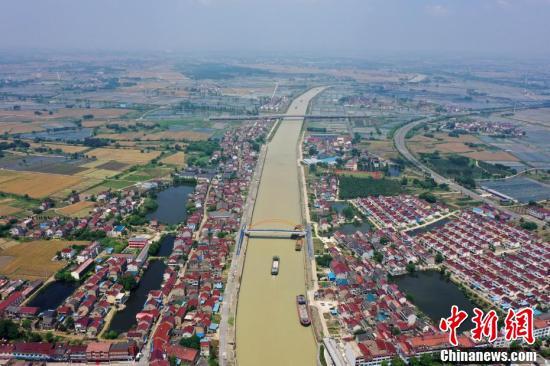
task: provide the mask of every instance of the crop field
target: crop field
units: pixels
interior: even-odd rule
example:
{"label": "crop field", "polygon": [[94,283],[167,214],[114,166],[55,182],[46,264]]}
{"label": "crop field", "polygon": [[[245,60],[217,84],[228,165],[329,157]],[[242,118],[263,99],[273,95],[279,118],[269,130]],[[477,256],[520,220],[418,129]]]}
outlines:
{"label": "crop field", "polygon": [[507,152],[503,151],[482,151],[478,152],[473,152],[462,154],[473,159],[485,161],[519,161],[519,159],[513,155]]}
{"label": "crop field", "polygon": [[550,125],[550,108],[539,108],[537,109],[532,109],[522,110],[517,112],[510,118],[529,122],[535,122],[547,125]]}
{"label": "crop field", "polygon": [[[2,122],[0,125],[0,134],[9,133],[7,134],[28,133],[36,131],[43,131],[44,129],[41,122],[28,122],[30,123],[22,122]],[[0,112],[0,121],[3,121],[2,115]]]}
{"label": "crop field", "polygon": [[386,159],[395,158],[399,155],[395,149],[391,140],[370,140],[361,144],[361,148],[365,148],[369,151]]}
{"label": "crop field", "polygon": [[129,165],[116,161],[110,161],[103,164],[97,166],[98,169],[101,169],[115,171],[121,171],[125,170],[128,166]]}
{"label": "crop field", "polygon": [[143,132],[113,133],[98,134],[98,138],[105,138],[119,141],[120,140],[129,140],[152,141],[168,140],[179,141],[189,140],[193,141],[206,140],[213,134],[205,132],[200,132],[189,130],[179,130],[177,131],[162,131],[151,133]]}
{"label": "crop field", "polygon": [[0,121],[13,122],[38,121],[42,122],[66,118],[80,118],[85,115],[93,115],[95,119],[105,119],[118,118],[132,111],[127,109],[106,109],[92,108],[88,109],[84,108],[61,108],[63,109],[53,110],[51,115],[47,112],[43,112],[39,115],[35,114],[35,111],[31,110],[21,110],[17,111],[11,110],[0,110]]}
{"label": "crop field", "polygon": [[84,171],[77,174],[79,176],[87,179],[91,179],[102,180],[111,177],[119,173],[117,171],[95,168],[91,168],[89,169]]}
{"label": "crop field", "polygon": [[80,166],[84,164],[89,160],[85,159],[69,159],[63,156],[47,155],[28,155],[7,153],[2,157],[0,159],[0,168],[19,171],[25,171],[49,173],[70,175],[86,170]]}
{"label": "crop field", "polygon": [[80,218],[88,215],[91,211],[95,204],[89,201],[81,201],[55,210],[59,213],[66,216],[76,217]]}
{"label": "crop field", "polygon": [[143,154],[140,150],[130,149],[120,149],[100,148],[89,151],[87,155],[91,157],[95,157],[103,163],[110,161],[117,161],[122,163],[131,165],[140,164],[144,164],[159,156],[160,152],[156,151],[150,152],[143,152]]}
{"label": "crop field", "polygon": [[185,153],[183,152],[176,152],[176,153],[166,157],[161,160],[162,163],[167,164],[179,166],[183,166],[185,159]]}
{"label": "crop field", "polygon": [[79,153],[89,149],[89,147],[85,146],[76,145],[58,144],[38,144],[34,143],[30,145],[33,146],[41,146],[55,150],[59,149],[60,150],[65,153],[69,153],[70,154],[75,153]]}
{"label": "crop field", "polygon": [[0,216],[7,216],[12,215],[23,210],[19,207],[11,206],[14,201],[13,199],[2,199],[4,200],[0,200]]}
{"label": "crop field", "polygon": [[138,182],[145,181],[156,178],[161,178],[168,175],[172,172],[172,169],[168,167],[142,167],[134,171],[129,172],[121,177],[120,179],[132,182]]}
{"label": "crop field", "polygon": [[438,151],[442,154],[458,154],[469,157],[473,159],[485,161],[520,161],[517,157],[505,151],[500,150],[493,146],[489,146],[475,136],[471,135],[461,135],[458,137],[451,137],[444,133],[436,133],[433,138],[422,135],[417,135],[409,139],[407,143],[411,150],[417,153],[431,153]]}
{"label": "crop field", "polygon": [[32,198],[43,198],[65,189],[73,187],[81,182],[81,177],[55,174],[30,172],[19,172],[8,170],[0,170],[0,191],[18,195],[23,195],[27,194]]}
{"label": "crop field", "polygon": [[38,241],[24,242],[13,245],[4,250],[0,251],[0,274],[15,279],[27,279],[31,280],[40,279],[44,280],[48,278],[53,274],[66,265],[66,261],[51,261],[57,252],[73,244],[88,244],[88,242],[49,240],[40,240]]}

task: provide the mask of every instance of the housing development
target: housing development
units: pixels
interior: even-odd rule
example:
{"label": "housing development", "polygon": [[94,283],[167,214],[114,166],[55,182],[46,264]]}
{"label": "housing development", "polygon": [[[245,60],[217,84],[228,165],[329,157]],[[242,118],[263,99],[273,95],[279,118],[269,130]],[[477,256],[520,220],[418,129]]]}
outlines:
{"label": "housing development", "polygon": [[[176,365],[319,365],[323,366],[444,365],[448,354],[494,356],[497,351],[527,364],[542,365],[550,359],[550,76],[547,60],[434,56],[323,56],[256,53],[186,53],[167,47],[155,32],[180,26],[150,22],[154,51],[99,51],[86,47],[79,51],[3,49],[6,41],[0,39],[0,365],[90,364],[171,366]],[[175,14],[186,8],[199,18],[215,13],[220,24],[234,13],[219,13],[220,2],[198,1],[174,5]],[[229,27],[208,41],[214,19],[191,27],[208,43],[243,31]],[[293,5],[309,15],[336,6],[330,2],[297,2]],[[429,4],[421,11],[442,21],[455,15],[450,8]],[[338,31],[325,35],[322,48],[332,49]],[[130,24],[118,24],[112,42],[127,28],[142,32]],[[277,49],[257,28],[257,42]],[[154,19],[166,4],[156,4],[146,16]],[[145,6],[140,0],[127,7],[129,15]],[[106,3],[105,17],[122,13]],[[22,9],[0,4],[0,11]]]}

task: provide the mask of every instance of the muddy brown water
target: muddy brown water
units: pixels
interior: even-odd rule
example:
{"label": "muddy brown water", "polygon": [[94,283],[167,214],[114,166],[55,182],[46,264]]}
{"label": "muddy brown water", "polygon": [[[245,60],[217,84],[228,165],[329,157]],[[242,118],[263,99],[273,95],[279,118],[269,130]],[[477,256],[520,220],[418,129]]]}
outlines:
{"label": "muddy brown water", "polygon": [[[294,240],[253,238],[248,243],[239,299],[236,323],[237,331],[237,360],[239,366],[258,365],[316,365],[316,347],[312,328],[300,326],[295,299],[298,294],[305,294],[305,262],[304,251],[295,251]],[[254,228],[277,228],[288,229],[302,222],[300,188],[298,174],[298,159],[297,146],[303,122],[303,118],[286,118],[282,122],[269,145],[265,163],[261,178],[252,221]],[[286,114],[302,115],[306,113],[309,101],[323,89],[317,87],[294,99]],[[272,257],[276,255],[280,257],[280,270],[277,276],[270,275]]]}

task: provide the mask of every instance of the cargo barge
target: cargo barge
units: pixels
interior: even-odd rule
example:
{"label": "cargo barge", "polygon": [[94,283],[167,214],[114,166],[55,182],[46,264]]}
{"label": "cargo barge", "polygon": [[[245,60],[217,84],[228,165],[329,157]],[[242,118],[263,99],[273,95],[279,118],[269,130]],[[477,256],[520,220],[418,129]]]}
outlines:
{"label": "cargo barge", "polygon": [[272,259],[272,263],[271,272],[272,275],[278,275],[279,271],[279,267],[280,259],[278,256],[274,256]]}
{"label": "cargo barge", "polygon": [[309,311],[306,299],[304,295],[298,295],[296,298],[296,304],[299,318],[301,325],[305,326],[309,326],[311,323]]}

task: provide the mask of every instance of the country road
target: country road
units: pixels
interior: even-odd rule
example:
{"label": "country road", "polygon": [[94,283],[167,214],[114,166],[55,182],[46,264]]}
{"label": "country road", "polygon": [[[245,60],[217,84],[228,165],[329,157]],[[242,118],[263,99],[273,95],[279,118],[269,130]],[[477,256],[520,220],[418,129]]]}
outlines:
{"label": "country road", "polygon": [[448,185],[451,190],[454,190],[468,196],[474,200],[481,201],[490,205],[498,207],[498,209],[514,218],[519,218],[518,214],[506,208],[496,204],[494,201],[482,196],[479,194],[458,184],[452,180],[441,175],[431,169],[418,160],[408,149],[406,142],[407,133],[420,124],[432,121],[432,118],[426,118],[406,124],[398,129],[394,134],[393,138],[395,147],[402,156],[419,169],[429,175],[439,184],[444,183]]}

